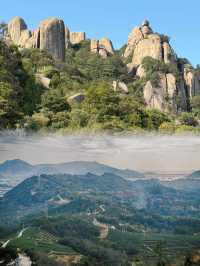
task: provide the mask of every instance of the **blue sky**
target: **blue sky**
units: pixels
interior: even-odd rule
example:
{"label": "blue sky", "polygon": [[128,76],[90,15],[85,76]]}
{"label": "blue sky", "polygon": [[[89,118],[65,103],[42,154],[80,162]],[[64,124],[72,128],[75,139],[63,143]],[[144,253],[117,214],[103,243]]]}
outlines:
{"label": "blue sky", "polygon": [[28,0],[9,0],[1,2],[1,20],[7,21],[16,15],[24,18],[30,29],[36,28],[41,20],[51,16],[61,17],[72,31],[86,31],[88,38],[94,38],[109,37],[113,42],[115,48],[121,47],[127,40],[128,34],[134,26],[138,25],[146,18],[149,20],[154,31],[166,34],[170,36],[172,45],[177,53],[181,57],[187,57],[193,65],[200,63],[200,0],[168,0],[164,1],[154,0],[104,0],[97,1],[91,0]]}

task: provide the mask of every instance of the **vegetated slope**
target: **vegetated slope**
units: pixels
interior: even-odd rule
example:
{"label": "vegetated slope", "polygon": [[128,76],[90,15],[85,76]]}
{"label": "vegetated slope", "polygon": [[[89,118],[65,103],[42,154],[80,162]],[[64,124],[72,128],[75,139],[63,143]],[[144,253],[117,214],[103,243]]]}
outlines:
{"label": "vegetated slope", "polygon": [[[126,180],[113,174],[96,175],[89,173],[85,175],[73,175],[65,174],[33,176],[24,181],[5,195],[0,202],[0,220],[3,225],[9,227],[19,221],[19,226],[22,222],[28,229],[19,240],[14,237],[10,244],[14,248],[18,247],[27,252],[34,262],[46,257],[50,260],[61,259],[74,255],[79,260],[78,265],[87,261],[87,265],[128,265],[134,261],[139,261],[154,266],[158,259],[157,249],[162,253],[162,259],[175,264],[178,258],[184,262],[184,256],[198,248],[200,243],[198,237],[200,225],[199,208],[199,192],[181,191],[174,188],[168,187],[157,180],[148,180],[142,179],[134,181]],[[102,240],[99,233],[101,223],[108,227],[108,235]]]}
{"label": "vegetated slope", "polygon": [[2,195],[21,182],[25,179],[34,175],[49,174],[56,174],[65,173],[75,175],[80,175],[90,173],[88,172],[98,175],[102,175],[105,173],[111,173],[115,174],[124,178],[144,178],[144,175],[136,171],[125,169],[119,169],[94,162],[86,162],[88,161],[78,162],[79,161],[58,164],[32,165],[24,161],[20,160],[11,160],[0,164],[0,174],[2,177],[0,180],[0,191]]}

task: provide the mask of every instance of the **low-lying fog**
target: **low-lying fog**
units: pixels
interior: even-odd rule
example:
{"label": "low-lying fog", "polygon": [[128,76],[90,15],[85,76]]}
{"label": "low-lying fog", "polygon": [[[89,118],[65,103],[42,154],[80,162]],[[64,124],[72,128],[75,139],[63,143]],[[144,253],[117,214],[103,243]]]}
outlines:
{"label": "low-lying fog", "polygon": [[187,173],[200,169],[200,137],[184,136],[110,136],[106,135],[102,136],[87,135],[63,136],[57,136],[53,135],[45,136],[26,136],[22,134],[7,134],[0,134],[0,162],[12,159],[21,159],[33,164],[44,163],[56,163],[74,161],[95,161],[120,168],[127,168],[145,172],[149,171],[158,172],[176,172]]}

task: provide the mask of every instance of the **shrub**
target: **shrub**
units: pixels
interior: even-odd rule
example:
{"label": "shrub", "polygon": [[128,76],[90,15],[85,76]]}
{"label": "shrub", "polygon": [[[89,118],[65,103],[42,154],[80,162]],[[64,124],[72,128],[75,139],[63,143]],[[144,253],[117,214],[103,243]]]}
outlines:
{"label": "shrub", "polygon": [[190,126],[194,126],[194,127],[198,125],[198,122],[194,116],[194,114],[185,112],[181,114],[179,118],[181,124],[183,125]]}
{"label": "shrub", "polygon": [[159,127],[159,131],[162,133],[173,134],[175,131],[176,127],[174,122],[163,122]]}
{"label": "shrub", "polygon": [[24,127],[27,129],[34,130],[39,130],[40,128],[47,127],[50,121],[51,120],[42,113],[36,113],[31,116],[33,117],[25,117]]}
{"label": "shrub", "polygon": [[70,117],[68,112],[59,112],[57,113],[52,115],[51,122],[51,127],[54,129],[59,129],[68,127],[70,121]]}
{"label": "shrub", "polygon": [[188,132],[192,133],[196,133],[196,128],[192,126],[184,125],[180,125],[176,127],[176,129],[175,133],[179,133],[177,134],[182,133],[190,133]]}
{"label": "shrub", "polygon": [[55,113],[57,112],[70,111],[71,109],[70,105],[68,103],[65,98],[59,90],[53,90],[46,92],[42,97],[42,107],[47,109]]}
{"label": "shrub", "polygon": [[72,110],[69,116],[70,118],[70,127],[74,128],[75,129],[82,128],[87,126],[90,118],[89,114],[83,110],[79,109],[74,109],[76,110]]}
{"label": "shrub", "polygon": [[147,129],[154,130],[158,130],[161,124],[163,124],[165,122],[170,122],[170,120],[168,116],[164,113],[156,109],[148,109],[147,111],[146,109],[147,117]]}

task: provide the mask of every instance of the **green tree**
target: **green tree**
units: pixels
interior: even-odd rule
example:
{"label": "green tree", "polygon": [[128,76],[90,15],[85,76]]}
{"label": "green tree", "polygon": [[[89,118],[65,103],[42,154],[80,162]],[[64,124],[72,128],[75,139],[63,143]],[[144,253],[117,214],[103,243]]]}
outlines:
{"label": "green tree", "polygon": [[182,125],[191,126],[197,126],[198,124],[198,122],[194,116],[194,114],[185,112],[181,114],[179,118],[180,122]]}
{"label": "green tree", "polygon": [[42,104],[41,102],[42,107],[49,110],[50,111],[54,112],[54,113],[66,111],[70,111],[71,109],[71,108],[67,101],[60,91],[56,90],[51,90],[42,95]]}

